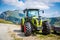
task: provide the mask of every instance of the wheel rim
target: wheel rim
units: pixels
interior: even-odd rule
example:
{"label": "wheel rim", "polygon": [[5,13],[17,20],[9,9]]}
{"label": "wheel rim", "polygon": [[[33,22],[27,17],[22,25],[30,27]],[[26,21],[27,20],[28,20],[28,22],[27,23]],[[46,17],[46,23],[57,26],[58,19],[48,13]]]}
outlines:
{"label": "wheel rim", "polygon": [[24,33],[26,33],[26,26],[24,24]]}

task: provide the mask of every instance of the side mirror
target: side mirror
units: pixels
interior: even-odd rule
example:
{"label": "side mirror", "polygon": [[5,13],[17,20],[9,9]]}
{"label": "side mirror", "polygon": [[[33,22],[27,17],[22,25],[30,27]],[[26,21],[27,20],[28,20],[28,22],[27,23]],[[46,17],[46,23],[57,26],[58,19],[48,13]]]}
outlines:
{"label": "side mirror", "polygon": [[25,13],[25,11],[22,12]]}
{"label": "side mirror", "polygon": [[24,13],[28,10],[26,9],[22,11],[24,12]]}
{"label": "side mirror", "polygon": [[38,10],[43,13],[44,13],[44,10]]}

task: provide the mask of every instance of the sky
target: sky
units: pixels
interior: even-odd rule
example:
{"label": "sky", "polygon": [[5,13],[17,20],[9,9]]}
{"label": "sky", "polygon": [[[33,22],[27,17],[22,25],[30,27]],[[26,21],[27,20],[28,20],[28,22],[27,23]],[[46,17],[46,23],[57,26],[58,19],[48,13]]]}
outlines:
{"label": "sky", "polygon": [[44,10],[45,13],[43,15],[41,12],[41,16],[46,17],[59,17],[60,15],[60,0],[0,0],[0,13],[5,12],[3,11],[14,10],[23,10],[27,8],[27,9],[30,8],[37,8],[41,10]]}

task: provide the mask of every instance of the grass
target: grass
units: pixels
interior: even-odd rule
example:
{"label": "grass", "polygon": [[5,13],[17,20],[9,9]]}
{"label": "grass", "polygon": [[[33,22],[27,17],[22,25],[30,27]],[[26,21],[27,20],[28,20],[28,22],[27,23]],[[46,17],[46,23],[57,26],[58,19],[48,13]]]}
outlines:
{"label": "grass", "polygon": [[45,35],[42,34],[41,31],[40,32],[41,34],[37,34],[37,39],[42,40],[60,40],[60,35],[54,34],[52,30],[51,34]]}
{"label": "grass", "polygon": [[14,40],[24,40],[21,38],[14,38]]}
{"label": "grass", "polygon": [[52,34],[48,34],[50,35],[41,35],[37,36],[37,39],[44,40],[60,40],[60,36]]}
{"label": "grass", "polygon": [[4,20],[5,19],[0,19],[0,23],[12,24],[14,24],[12,22]]}
{"label": "grass", "polygon": [[55,25],[60,26],[60,20],[59,22],[55,22],[54,26]]}

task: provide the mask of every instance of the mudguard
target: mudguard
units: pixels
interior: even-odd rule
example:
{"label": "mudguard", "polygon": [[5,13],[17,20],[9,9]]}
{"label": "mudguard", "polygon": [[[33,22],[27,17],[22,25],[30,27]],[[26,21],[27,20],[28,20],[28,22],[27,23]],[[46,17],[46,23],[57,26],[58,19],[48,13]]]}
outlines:
{"label": "mudguard", "polygon": [[23,17],[21,20],[21,25],[24,25],[25,19]]}

